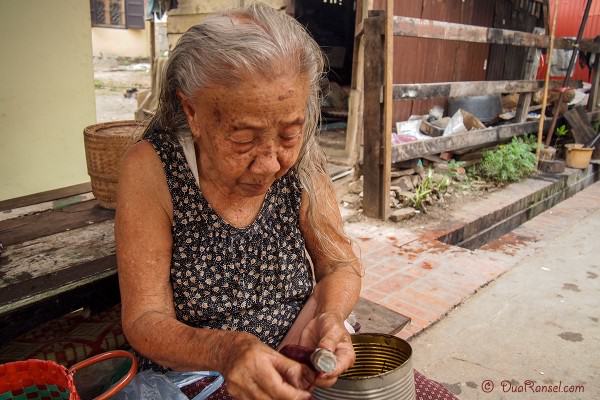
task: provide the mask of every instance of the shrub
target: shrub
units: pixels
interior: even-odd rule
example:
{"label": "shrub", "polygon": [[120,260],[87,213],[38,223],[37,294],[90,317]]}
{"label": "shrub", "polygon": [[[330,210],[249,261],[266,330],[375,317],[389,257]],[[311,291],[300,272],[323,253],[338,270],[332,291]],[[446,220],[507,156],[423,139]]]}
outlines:
{"label": "shrub", "polygon": [[485,179],[499,183],[504,183],[515,182],[532,174],[536,169],[536,157],[534,153],[536,146],[535,141],[530,138],[523,140],[520,138],[513,138],[512,142],[504,145],[500,145],[497,149],[485,152],[483,158],[476,171],[478,175]]}

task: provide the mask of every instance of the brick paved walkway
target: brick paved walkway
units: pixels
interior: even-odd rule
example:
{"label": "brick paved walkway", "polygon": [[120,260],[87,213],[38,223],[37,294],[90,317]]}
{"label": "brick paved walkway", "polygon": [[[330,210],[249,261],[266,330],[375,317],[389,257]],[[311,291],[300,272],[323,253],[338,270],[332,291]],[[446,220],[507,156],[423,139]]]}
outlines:
{"label": "brick paved walkway", "polygon": [[[365,271],[361,296],[413,319],[411,324],[401,331],[397,336],[407,339],[417,334],[440,319],[451,310],[482,287],[510,269],[521,259],[543,244],[543,239],[556,236],[566,227],[585,221],[585,216],[600,208],[600,183],[596,183],[496,240],[474,251],[445,244],[434,239],[442,234],[434,228],[426,228],[417,232],[406,229],[401,225],[360,223],[347,225],[346,230],[356,241],[360,248]],[[456,225],[498,208],[500,202],[509,201],[514,194],[512,189],[496,193],[470,206],[466,205],[453,215],[463,215],[461,222],[449,222],[448,226]]]}

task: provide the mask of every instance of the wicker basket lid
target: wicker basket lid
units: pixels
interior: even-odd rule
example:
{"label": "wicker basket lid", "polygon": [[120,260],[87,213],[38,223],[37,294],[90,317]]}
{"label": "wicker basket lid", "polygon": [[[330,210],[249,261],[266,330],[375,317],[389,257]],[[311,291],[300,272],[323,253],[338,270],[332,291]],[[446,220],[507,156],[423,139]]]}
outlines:
{"label": "wicker basket lid", "polygon": [[89,135],[107,137],[141,137],[145,128],[146,128],[147,124],[143,122],[132,120],[123,120],[117,121],[95,124],[89,126],[84,129],[84,135]]}

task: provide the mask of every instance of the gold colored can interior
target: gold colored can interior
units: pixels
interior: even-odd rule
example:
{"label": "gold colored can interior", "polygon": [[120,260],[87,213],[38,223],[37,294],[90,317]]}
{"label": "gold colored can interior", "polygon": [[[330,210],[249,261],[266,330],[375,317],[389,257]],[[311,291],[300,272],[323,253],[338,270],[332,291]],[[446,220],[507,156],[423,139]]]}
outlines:
{"label": "gold colored can interior", "polygon": [[345,372],[340,378],[347,380],[356,380],[375,377],[387,373],[400,367],[409,360],[412,354],[412,349],[407,343],[393,336],[377,334],[378,335],[361,334],[352,336],[353,344],[356,356],[356,360],[354,366]]}

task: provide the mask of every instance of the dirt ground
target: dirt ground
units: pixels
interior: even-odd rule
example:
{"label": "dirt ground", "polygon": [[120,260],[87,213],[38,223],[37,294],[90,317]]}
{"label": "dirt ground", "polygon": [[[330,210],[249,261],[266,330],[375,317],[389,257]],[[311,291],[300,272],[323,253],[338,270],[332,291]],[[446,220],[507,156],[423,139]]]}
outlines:
{"label": "dirt ground", "polygon": [[151,84],[150,65],[147,63],[135,63],[114,59],[94,59],[94,77],[96,100],[96,117],[98,123],[119,120],[134,119],[134,114],[137,108],[137,102],[136,95],[129,97],[125,97],[124,95],[128,89],[136,88],[138,91],[150,88]]}

